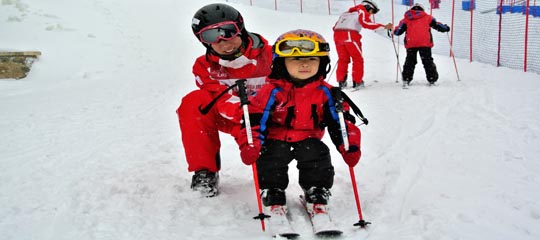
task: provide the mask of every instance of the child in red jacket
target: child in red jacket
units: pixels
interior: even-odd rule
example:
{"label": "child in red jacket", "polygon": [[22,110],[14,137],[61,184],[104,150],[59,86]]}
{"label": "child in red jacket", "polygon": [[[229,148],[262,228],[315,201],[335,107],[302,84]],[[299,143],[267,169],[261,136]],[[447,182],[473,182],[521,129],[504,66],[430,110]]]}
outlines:
{"label": "child in red jacket", "polygon": [[[263,203],[271,215],[283,216],[286,212],[286,203],[285,190],[289,184],[288,165],[292,160],[296,159],[299,172],[299,183],[304,192],[308,211],[326,216],[326,208],[333,183],[334,171],[328,147],[322,140],[326,127],[334,144],[348,165],[352,167],[357,164],[361,156],[360,145],[360,130],[355,124],[355,117],[348,113],[349,106],[345,101],[343,110],[349,143],[348,151],[345,149],[335,104],[336,100],[334,94],[340,88],[335,88],[324,81],[330,68],[329,45],[323,37],[317,33],[307,30],[294,30],[282,34],[276,41],[273,47],[274,57],[268,83],[249,99],[250,116],[260,116],[259,126],[253,128],[254,145],[242,144],[241,148],[242,160],[247,164],[257,163],[258,177]],[[280,218],[272,217],[269,221]]]}
{"label": "child in red jacket", "polygon": [[404,43],[407,50],[407,54],[402,73],[403,80],[408,86],[413,78],[414,71],[417,60],[417,53],[419,53],[426,73],[426,78],[430,84],[434,84],[438,79],[438,74],[435,63],[433,61],[431,49],[434,45],[430,29],[433,28],[440,32],[447,32],[451,29],[447,25],[437,22],[435,18],[425,12],[423,6],[417,2],[411,9],[405,12],[404,17],[399,24],[394,30],[394,34],[398,36],[406,32]]}

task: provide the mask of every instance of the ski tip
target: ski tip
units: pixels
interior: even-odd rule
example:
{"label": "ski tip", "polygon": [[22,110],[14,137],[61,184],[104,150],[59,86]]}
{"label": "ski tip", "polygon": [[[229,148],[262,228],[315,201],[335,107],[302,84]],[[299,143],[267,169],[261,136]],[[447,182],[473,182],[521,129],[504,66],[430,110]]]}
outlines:
{"label": "ski tip", "polygon": [[325,231],[320,231],[315,233],[316,236],[323,238],[331,238],[341,236],[343,232],[339,230],[323,230]]}
{"label": "ski tip", "polygon": [[273,238],[278,239],[284,238],[289,239],[295,239],[299,237],[301,235],[297,233],[279,233],[281,234],[274,235]]}

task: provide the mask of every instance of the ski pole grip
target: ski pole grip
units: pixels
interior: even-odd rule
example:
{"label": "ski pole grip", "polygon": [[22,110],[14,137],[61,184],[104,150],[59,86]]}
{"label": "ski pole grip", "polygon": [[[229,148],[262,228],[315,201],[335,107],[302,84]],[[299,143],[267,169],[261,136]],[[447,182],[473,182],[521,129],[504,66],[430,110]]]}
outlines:
{"label": "ski pole grip", "polygon": [[238,88],[238,93],[240,98],[241,104],[241,105],[245,105],[248,104],[248,100],[246,88],[246,84],[245,86],[247,80],[245,79],[238,79],[240,80],[236,80],[235,82]]}
{"label": "ski pole grip", "polygon": [[338,117],[344,148],[345,152],[349,150],[349,145],[348,134],[346,128],[346,126],[343,114],[343,97],[339,88],[334,88],[335,97],[336,99],[335,106]]}
{"label": "ski pole grip", "polygon": [[253,138],[251,130],[251,125],[250,121],[248,108],[247,104],[249,103],[247,95],[246,88],[245,84],[247,80],[245,79],[240,79],[235,82],[238,88],[238,92],[240,99],[240,106],[242,107],[247,137],[247,141],[250,146],[253,146]]}
{"label": "ski pole grip", "polygon": [[335,103],[335,107],[337,112],[343,112],[343,104],[344,98],[343,98],[341,90],[338,88],[332,88],[334,89]]}

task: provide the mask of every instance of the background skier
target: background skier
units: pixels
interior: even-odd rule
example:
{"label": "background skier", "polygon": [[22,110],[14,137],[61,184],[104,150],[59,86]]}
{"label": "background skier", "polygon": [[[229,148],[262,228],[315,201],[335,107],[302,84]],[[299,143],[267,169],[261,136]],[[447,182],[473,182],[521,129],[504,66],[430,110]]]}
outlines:
{"label": "background skier", "polygon": [[361,40],[362,36],[359,32],[364,28],[374,30],[381,27],[388,30],[393,28],[391,22],[385,25],[372,22],[371,18],[371,14],[375,14],[380,10],[372,0],[363,0],[360,4],[350,8],[347,12],[341,14],[333,28],[334,32],[334,40],[338,57],[336,73],[337,82],[341,88],[345,88],[347,85],[348,66],[352,58],[352,76],[353,88],[357,89],[364,86],[363,75],[364,77],[364,60],[362,50],[362,45]]}
{"label": "background skier", "polygon": [[431,84],[435,83],[438,79],[438,74],[435,63],[433,61],[431,49],[434,45],[433,39],[430,28],[433,28],[441,32],[446,32],[450,31],[450,27],[444,24],[437,22],[435,18],[425,12],[423,6],[417,2],[411,8],[411,9],[405,12],[404,17],[399,24],[394,30],[394,35],[400,35],[406,32],[404,42],[407,53],[402,74],[403,80],[405,84],[409,85],[413,78],[415,66],[417,62],[417,53],[419,53],[425,70],[427,80]]}

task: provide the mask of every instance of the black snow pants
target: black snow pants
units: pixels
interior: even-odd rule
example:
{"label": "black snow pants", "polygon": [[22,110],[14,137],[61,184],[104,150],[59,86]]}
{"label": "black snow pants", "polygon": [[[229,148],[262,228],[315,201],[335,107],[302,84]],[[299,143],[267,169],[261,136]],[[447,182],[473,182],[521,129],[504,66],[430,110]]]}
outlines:
{"label": "black snow pants", "polygon": [[266,140],[262,147],[260,156],[256,163],[257,167],[260,189],[270,189],[277,188],[285,190],[289,184],[288,165],[293,159],[297,159],[297,168],[299,171],[299,184],[305,191],[311,187],[322,187],[329,189],[332,187],[334,178],[334,168],[332,164],[328,146],[319,139],[310,138],[305,140],[293,143],[289,142],[274,140]]}
{"label": "black snow pants", "polygon": [[412,81],[417,60],[418,51],[425,70],[427,80],[431,83],[437,82],[438,78],[438,73],[434,62],[432,56],[431,48],[427,47],[421,47],[419,48],[408,48],[405,62],[403,68],[402,76],[404,81],[408,82]]}

